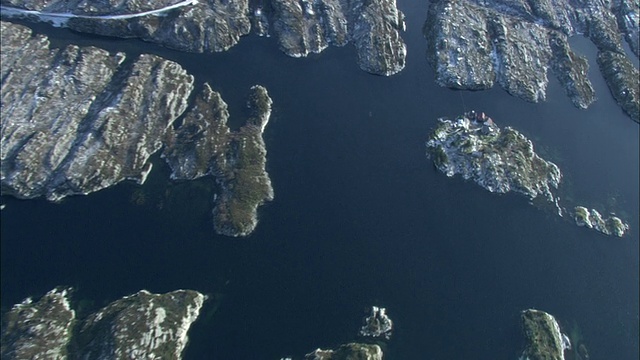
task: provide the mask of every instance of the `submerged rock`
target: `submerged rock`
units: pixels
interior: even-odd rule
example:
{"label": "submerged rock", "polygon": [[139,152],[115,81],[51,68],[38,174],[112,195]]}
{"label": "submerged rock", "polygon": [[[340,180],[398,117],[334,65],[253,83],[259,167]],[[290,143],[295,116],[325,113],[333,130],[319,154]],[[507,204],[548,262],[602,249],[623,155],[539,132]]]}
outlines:
{"label": "submerged rock", "polygon": [[521,318],[523,331],[526,339],[526,345],[520,359],[537,360],[565,360],[564,351],[571,348],[571,344],[568,337],[560,331],[560,326],[553,316],[543,311],[530,309],[522,312]]}
{"label": "submerged rock", "polygon": [[626,224],[619,218],[613,215],[605,219],[597,210],[593,209],[590,210],[581,206],[576,206],[574,209],[574,218],[578,226],[584,226],[590,229],[594,229],[606,235],[614,235],[621,237],[627,232],[629,228],[628,224]]}
{"label": "submerged rock", "polygon": [[449,177],[459,174],[465,179],[470,179],[491,192],[505,193],[511,191],[519,192],[533,199],[541,195],[551,202],[556,202],[552,189],[557,188],[561,180],[561,170],[553,163],[540,158],[534,151],[532,142],[516,130],[509,127],[501,129],[489,118],[482,114],[471,112],[452,120],[442,118],[438,119],[438,125],[427,141],[427,156],[433,159],[435,166]]}
{"label": "submerged rock", "polygon": [[214,175],[221,189],[215,200],[214,223],[217,232],[229,236],[246,236],[254,230],[257,224],[257,209],[263,202],[273,200],[274,195],[269,176],[266,170],[266,148],[262,135],[270,116],[272,100],[268,95],[266,88],[257,85],[252,88],[247,105],[250,115],[245,125],[237,131],[230,131],[227,125],[229,115],[226,104],[218,94],[205,84],[203,91],[197,98],[194,106],[187,114],[182,124],[176,130],[170,129],[167,134],[167,145],[163,153],[173,172],[171,176],[175,179],[193,179],[209,174]]}
{"label": "submerged rock", "polygon": [[22,198],[43,197],[55,201],[72,194],[87,194],[110,186],[129,178],[143,183],[150,168],[149,157],[161,147],[165,130],[186,109],[188,96],[193,89],[193,77],[177,64],[154,55],[141,55],[136,59],[125,60],[123,53],[112,54],[102,49],[70,45],[61,50],[49,49],[47,37],[37,35],[33,38],[30,30],[22,26],[1,22],[3,67],[1,103],[4,115],[0,121],[2,129],[0,180],[5,193]]}
{"label": "submerged rock", "polygon": [[370,360],[383,360],[383,353],[381,348],[377,345],[373,344],[350,343],[339,346],[336,350],[329,350],[317,349],[311,353],[307,354],[305,357],[306,360],[349,360],[353,359]]}
{"label": "submerged rock", "polygon": [[392,334],[393,327],[393,323],[390,318],[386,314],[386,309],[372,306],[371,311],[369,316],[364,319],[364,324],[359,332],[361,336],[377,338],[382,338],[389,340]]}
{"label": "submerged rock", "polygon": [[[427,40],[427,59],[436,72],[436,81],[442,86],[460,89],[478,90],[492,87],[496,82],[512,95],[531,102],[545,101],[548,82],[547,71],[551,68],[573,102],[578,108],[587,108],[595,99],[593,88],[587,76],[588,63],[585,58],[573,52],[567,42],[568,37],[580,34],[588,36],[601,52],[599,63],[604,76],[613,94],[628,115],[638,122],[638,110],[637,71],[626,56],[621,41],[621,30],[632,48],[637,50],[638,16],[638,1],[620,0],[609,2],[573,1],[563,0],[545,1],[469,0],[442,0],[431,2],[424,28],[424,34]],[[616,73],[606,70],[612,66],[620,68],[620,72]],[[616,65],[609,64],[605,60],[614,61]]]}
{"label": "submerged rock", "polygon": [[2,316],[2,329],[0,354],[3,359],[47,359],[56,360],[67,359],[68,355],[67,347],[71,338],[71,330],[75,321],[75,311],[70,308],[69,297],[69,289],[55,289],[42,296],[36,303],[30,298],[25,299],[22,303],[14,305],[12,309]]}
{"label": "submerged rock", "polygon": [[164,294],[153,294],[143,290],[133,295],[127,296],[108,305],[104,308],[86,318],[79,326],[77,338],[79,349],[78,357],[84,359],[180,359],[183,350],[187,342],[187,333],[191,325],[197,318],[205,300],[204,295],[192,290],[179,290]]}

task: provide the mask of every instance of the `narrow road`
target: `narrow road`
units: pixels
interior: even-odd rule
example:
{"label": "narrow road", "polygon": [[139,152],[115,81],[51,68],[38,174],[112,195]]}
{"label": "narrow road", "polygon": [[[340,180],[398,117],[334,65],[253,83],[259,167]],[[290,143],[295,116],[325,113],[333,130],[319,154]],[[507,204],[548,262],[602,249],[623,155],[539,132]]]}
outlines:
{"label": "narrow road", "polygon": [[39,17],[43,21],[52,21],[56,25],[61,25],[67,20],[72,18],[87,19],[110,20],[128,19],[162,13],[174,9],[186,6],[198,4],[198,0],[184,0],[177,3],[161,8],[137,13],[114,15],[81,15],[69,13],[53,13],[22,9],[4,6],[0,6],[0,12],[5,16],[12,17],[35,16]]}

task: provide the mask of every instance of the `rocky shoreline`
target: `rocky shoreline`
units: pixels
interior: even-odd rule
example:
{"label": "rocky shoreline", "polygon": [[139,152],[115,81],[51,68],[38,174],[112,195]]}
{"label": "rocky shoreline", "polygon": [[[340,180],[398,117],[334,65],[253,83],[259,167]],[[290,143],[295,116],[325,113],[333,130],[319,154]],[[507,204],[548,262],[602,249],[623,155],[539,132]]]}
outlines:
{"label": "rocky shoreline", "polygon": [[638,18],[640,11],[637,1],[621,0],[602,2],[555,0],[550,1],[490,0],[440,0],[431,2],[423,31],[427,41],[427,60],[435,71],[437,84],[450,88],[476,90],[491,88],[497,83],[510,94],[530,102],[545,101],[548,81],[547,74],[550,68],[576,107],[587,108],[595,99],[594,90],[587,76],[588,63],[584,57],[575,53],[568,43],[568,37],[585,34],[599,49],[598,63],[602,73],[614,97],[625,112],[635,121],[639,122],[640,92],[638,81],[638,71],[627,56],[622,45],[622,34],[638,57]]}
{"label": "rocky shoreline", "polygon": [[460,175],[466,180],[471,180],[491,192],[506,193],[511,191],[523,194],[532,200],[541,197],[554,206],[560,216],[568,212],[578,225],[594,229],[606,235],[613,235],[621,237],[629,230],[629,226],[616,216],[604,220],[596,210],[589,211],[585,208],[577,205],[571,213],[561,206],[559,196],[555,195],[562,178],[561,172],[556,164],[543,159],[535,153],[533,143],[522,134],[510,127],[499,128],[491,118],[481,112],[471,111],[453,120],[446,118],[440,118],[437,125],[430,135],[426,143],[427,157],[432,159],[436,168],[449,177]]}
{"label": "rocky shoreline", "polygon": [[350,42],[356,47],[359,67],[363,70],[374,74],[389,76],[404,69],[406,54],[406,46],[400,35],[404,28],[404,14],[397,9],[395,0],[269,0],[251,5],[248,0],[219,1],[165,0],[151,4],[129,0],[116,3],[101,1],[88,2],[28,0],[2,0],[3,15],[9,17],[21,17],[33,21],[43,21],[86,33],[125,38],[137,38],[180,51],[203,53],[227,51],[253,30],[258,35],[269,36],[271,29],[277,38],[282,52],[293,57],[301,57],[320,52],[329,46],[343,46]]}
{"label": "rocky shoreline", "polygon": [[76,313],[71,307],[71,289],[57,288],[42,296],[36,303],[30,297],[15,306],[3,316],[1,355],[3,359],[54,359],[58,360],[70,358],[87,359],[180,359],[188,340],[187,333],[192,323],[196,320],[205,301],[205,295],[191,290],[179,290],[164,294],[153,294],[144,290],[113,302],[100,310],[82,319],[76,319]]}
{"label": "rocky shoreline", "polygon": [[134,180],[142,185],[151,169],[150,157],[164,147],[164,157],[172,168],[174,179],[193,179],[206,175],[213,175],[221,188],[215,202],[214,223],[217,233],[233,236],[245,236],[251,233],[257,224],[257,206],[273,198],[273,191],[266,169],[266,145],[261,137],[270,116],[271,101],[265,88],[258,86],[252,88],[248,106],[251,116],[246,125],[232,134],[226,126],[226,103],[208,85],[189,110],[181,127],[174,122],[189,109],[189,98],[194,88],[194,79],[178,64],[153,55],[143,54],[131,60],[123,53],[110,53],[102,49],[70,45],[63,49],[51,49],[45,36],[32,34],[27,27],[1,21],[2,45],[1,103],[3,114],[0,124],[2,129],[0,180],[4,194],[26,199],[43,197],[51,201],[58,201],[70,195],[88,194],[114,185],[125,180]]}

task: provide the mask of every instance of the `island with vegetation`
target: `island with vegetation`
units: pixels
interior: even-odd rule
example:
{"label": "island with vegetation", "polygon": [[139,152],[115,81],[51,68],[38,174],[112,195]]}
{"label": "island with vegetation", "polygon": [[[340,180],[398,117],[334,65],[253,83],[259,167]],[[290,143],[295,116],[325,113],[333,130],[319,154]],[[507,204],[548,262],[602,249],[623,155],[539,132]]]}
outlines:
{"label": "island with vegetation", "polygon": [[440,0],[430,2],[427,19],[424,26],[424,35],[427,40],[427,60],[435,71],[437,83],[445,87],[476,90],[491,88],[497,83],[510,94],[530,102],[544,101],[549,81],[547,75],[549,69],[558,79],[573,103],[580,108],[587,108],[596,98],[587,71],[589,65],[586,58],[572,50],[568,40],[572,36],[583,35],[589,38],[598,49],[598,65],[614,97],[625,112],[636,122],[640,122],[640,86],[638,81],[639,73],[626,52],[622,42],[624,37],[635,56],[639,55],[638,41],[640,10],[638,1],[630,0],[598,1],[540,0]]}
{"label": "island with vegetation", "polygon": [[574,208],[573,212],[565,210],[560,203],[560,198],[556,194],[562,178],[561,171],[557,165],[540,157],[534,150],[533,142],[516,130],[510,127],[501,128],[488,116],[482,112],[470,111],[454,119],[441,118],[431,133],[426,144],[428,157],[432,159],[436,168],[450,177],[460,175],[466,180],[471,180],[489,191],[498,193],[517,192],[525,195],[532,200],[541,199],[553,205],[560,216],[570,212],[578,224],[597,230],[606,235],[623,236],[629,228],[621,219],[613,215],[605,221],[595,209],[588,212],[586,208],[579,206]]}
{"label": "island with vegetation", "polygon": [[388,76],[400,71],[405,67],[406,46],[400,34],[404,29],[404,14],[398,10],[395,0],[268,0],[257,2],[246,0],[214,1],[168,0],[145,2],[131,0],[117,1],[83,1],[79,2],[62,0],[45,1],[41,0],[1,0],[3,16],[24,18],[29,20],[49,22],[57,26],[64,26],[79,32],[125,38],[137,38],[181,51],[201,53],[226,51],[238,43],[242,37],[253,31],[260,36],[275,35],[283,53],[293,57],[301,57],[320,52],[329,46],[343,46],[350,42],[356,47],[359,67],[370,73]]}
{"label": "island with vegetation", "polygon": [[[206,175],[214,176],[219,186],[219,193],[215,199],[214,222],[217,233],[234,236],[246,236],[253,231],[257,223],[257,206],[273,198],[273,190],[266,169],[266,147],[262,135],[270,116],[272,102],[264,86],[253,86],[247,107],[250,115],[246,125],[236,132],[230,132],[226,124],[227,114],[225,101],[206,84],[203,91],[191,105],[189,98],[196,87],[193,77],[178,64],[155,55],[143,54],[131,59],[123,53],[112,53],[99,48],[70,45],[61,49],[50,48],[48,37],[33,34],[27,27],[1,21],[2,52],[1,97],[2,115],[0,183],[4,194],[26,199],[43,197],[51,201],[59,201],[68,196],[95,192],[126,180],[144,183],[152,168],[150,157],[164,147],[163,155],[173,170],[173,179],[193,179]],[[184,122],[175,121],[184,115]]]}
{"label": "island with vegetation", "polygon": [[31,298],[13,306],[2,318],[1,348],[0,353],[3,359],[49,359],[54,360],[79,359],[180,359],[188,340],[187,333],[192,324],[196,320],[205,301],[205,295],[192,290],[178,290],[164,294],[154,294],[144,290],[115,301],[94,313],[82,318],[76,318],[76,311],[71,308],[73,288],[55,288],[36,301]]}

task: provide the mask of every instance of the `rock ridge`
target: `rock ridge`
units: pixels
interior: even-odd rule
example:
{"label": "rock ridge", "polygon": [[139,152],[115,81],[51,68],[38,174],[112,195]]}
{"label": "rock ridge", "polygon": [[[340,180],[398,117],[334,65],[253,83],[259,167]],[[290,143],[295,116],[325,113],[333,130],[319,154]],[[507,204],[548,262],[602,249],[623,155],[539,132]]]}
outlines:
{"label": "rock ridge", "polygon": [[133,180],[142,185],[151,170],[150,157],[164,147],[164,157],[173,170],[172,179],[193,179],[206,175],[213,175],[222,190],[215,200],[214,227],[218,233],[233,236],[248,236],[257,225],[257,206],[273,198],[273,191],[266,167],[266,147],[262,135],[270,116],[272,102],[265,88],[257,85],[252,88],[248,108],[250,115],[246,125],[232,133],[226,125],[228,116],[227,107],[221,97],[206,84],[180,126],[174,123],[188,108],[190,95],[194,88],[194,78],[178,64],[153,55],[143,54],[135,58],[127,58],[124,53],[111,53],[99,48],[70,45],[62,49],[51,49],[47,38],[41,35],[33,35],[27,27],[1,21],[2,44],[1,105],[0,183],[4,194],[26,199],[43,197],[51,201],[59,201],[67,196],[92,193],[126,180]]}
{"label": "rock ridge", "polygon": [[535,0],[531,1],[511,0],[440,0],[431,2],[423,31],[427,41],[427,60],[436,72],[436,82],[442,86],[459,89],[479,90],[493,87],[496,83],[512,95],[531,102],[545,101],[548,82],[547,73],[550,68],[576,107],[586,109],[595,99],[594,90],[587,76],[588,63],[586,58],[574,52],[568,43],[568,37],[585,34],[599,49],[598,64],[615,99],[625,112],[635,121],[639,121],[640,93],[638,82],[638,69],[634,67],[623,48],[621,34],[625,36],[632,50],[638,55],[638,16],[640,9],[637,1],[623,0],[597,2],[577,0]]}
{"label": "rock ridge", "polygon": [[181,51],[203,53],[226,51],[238,43],[240,38],[250,33],[253,26],[255,34],[268,37],[271,28],[278,39],[281,50],[291,57],[302,57],[314,53],[319,53],[330,45],[342,46],[352,41],[358,53],[358,64],[362,70],[375,74],[388,76],[400,71],[405,67],[406,46],[400,35],[404,28],[404,15],[397,7],[396,0],[267,0],[250,6],[249,0],[165,0],[151,4],[132,0],[113,2],[109,1],[27,0],[2,0],[3,15],[9,17],[23,17],[33,21],[44,21],[85,33],[126,38],[137,38]]}

